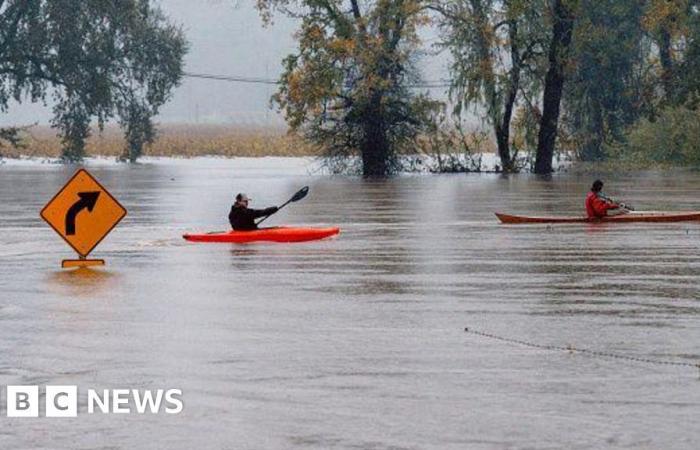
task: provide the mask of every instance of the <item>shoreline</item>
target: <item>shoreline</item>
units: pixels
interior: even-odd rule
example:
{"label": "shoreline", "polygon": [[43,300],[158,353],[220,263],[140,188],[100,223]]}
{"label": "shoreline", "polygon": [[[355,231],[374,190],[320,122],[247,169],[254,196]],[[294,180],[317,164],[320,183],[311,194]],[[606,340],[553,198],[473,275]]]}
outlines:
{"label": "shoreline", "polygon": [[[64,162],[58,157],[21,154],[16,156],[0,156],[0,167],[86,167],[123,167],[145,165],[173,164],[185,166],[189,164],[195,165],[202,164],[206,165],[239,164],[253,168],[269,164],[276,167],[281,165],[306,166],[315,172],[330,175],[334,175],[324,164],[322,156],[308,155],[273,155],[233,156],[216,154],[200,155],[147,155],[142,157],[135,163],[121,161],[114,155],[88,155],[80,162]],[[443,171],[434,171],[435,157],[421,154],[406,155],[409,161],[413,161],[413,165],[394,175],[504,175],[493,168],[499,163],[497,155],[490,153],[481,154],[483,165],[480,171],[461,172]],[[572,164],[568,161],[555,162],[555,174],[564,173],[571,170]],[[527,169],[511,175],[533,175]],[[416,166],[415,159],[420,159],[421,163]],[[358,176],[354,173],[348,173],[349,176]]]}
{"label": "shoreline", "polygon": [[192,161],[203,162],[208,162],[223,161],[228,162],[237,161],[277,161],[281,162],[288,161],[305,161],[311,165],[316,161],[317,157],[313,156],[277,156],[273,155],[257,156],[232,156],[212,155],[190,156],[144,156],[134,163],[119,161],[114,155],[103,155],[87,156],[80,162],[64,162],[59,157],[20,155],[15,157],[0,157],[0,167],[6,166],[10,167],[49,166],[63,167],[78,166],[116,166],[143,165],[165,163],[184,163]]}
{"label": "shoreline", "polygon": [[[320,150],[299,135],[277,127],[258,127],[220,124],[166,124],[157,127],[157,136],[153,144],[144,147],[143,157],[175,157],[220,156],[231,157],[244,156],[248,157],[267,156],[317,156]],[[56,129],[42,125],[29,127],[22,135],[21,147],[16,148],[8,146],[0,148],[0,158],[20,158],[25,157],[60,158],[62,145]],[[85,157],[117,157],[123,154],[125,143],[122,131],[117,126],[109,125],[101,131],[93,126],[91,136],[86,140]]]}

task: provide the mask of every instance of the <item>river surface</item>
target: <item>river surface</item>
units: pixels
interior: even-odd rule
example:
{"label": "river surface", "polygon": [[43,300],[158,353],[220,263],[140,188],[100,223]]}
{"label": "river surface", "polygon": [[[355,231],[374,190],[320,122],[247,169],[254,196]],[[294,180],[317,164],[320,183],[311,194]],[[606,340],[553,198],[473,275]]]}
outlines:
{"label": "river surface", "polygon": [[[76,255],[38,216],[41,209],[77,168],[37,163],[0,165],[0,385],[78,385],[80,401],[78,418],[5,418],[4,387],[0,399],[0,448],[357,449],[501,449],[700,448],[700,370],[691,366],[700,360],[700,224],[596,224],[507,226],[498,224],[493,211],[539,214],[579,214],[592,177],[562,173],[547,182],[528,175],[415,175],[379,181],[321,175],[305,159],[163,160],[134,165],[92,164],[88,168],[130,213],[92,254],[107,261],[104,269],[63,271],[59,261]],[[281,203],[303,185],[310,185],[310,196],[270,218],[269,224],[339,225],[343,233],[335,239],[303,244],[192,244],[180,239],[184,231],[226,229],[229,205],[237,191],[247,192],[259,207]],[[691,172],[628,174],[608,181],[607,194],[624,198],[638,209],[700,209],[700,174]],[[86,414],[86,389],[183,389],[182,414]],[[520,345],[465,332],[465,328],[540,345],[567,346],[634,358],[689,364],[669,365]]]}

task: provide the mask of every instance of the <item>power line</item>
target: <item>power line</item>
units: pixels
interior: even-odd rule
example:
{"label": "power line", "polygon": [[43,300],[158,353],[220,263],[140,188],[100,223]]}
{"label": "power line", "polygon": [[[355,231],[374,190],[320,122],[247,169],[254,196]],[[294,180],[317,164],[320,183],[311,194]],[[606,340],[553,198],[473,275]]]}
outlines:
{"label": "power line", "polygon": [[[255,77],[247,77],[199,73],[185,72],[182,75],[188,78],[206,79],[220,81],[257,84],[274,85],[278,85],[281,83],[277,80]],[[450,86],[449,80],[434,80],[420,83],[408,84],[407,87],[420,89],[423,88],[427,89],[436,88],[446,88]]]}
{"label": "power line", "polygon": [[422,83],[408,85],[408,87],[415,88],[446,88],[451,86],[451,83],[447,80],[440,80],[438,81],[434,81]]}
{"label": "power line", "polygon": [[279,81],[268,79],[253,77],[228,76],[224,75],[204,74],[200,73],[196,73],[184,72],[183,76],[190,78],[208,79],[221,81],[262,84],[275,85],[279,84]]}

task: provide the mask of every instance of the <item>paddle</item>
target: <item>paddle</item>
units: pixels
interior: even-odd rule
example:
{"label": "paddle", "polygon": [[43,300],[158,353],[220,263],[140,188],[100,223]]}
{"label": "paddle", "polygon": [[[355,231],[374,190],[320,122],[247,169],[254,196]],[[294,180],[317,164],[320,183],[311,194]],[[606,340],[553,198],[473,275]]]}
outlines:
{"label": "paddle", "polygon": [[635,209],[630,205],[620,202],[618,202],[598,192],[597,196],[606,201],[617,204],[622,208],[631,211],[635,211]]}
{"label": "paddle", "polygon": [[[309,186],[305,186],[297,192],[285,203],[278,207],[277,212],[290,203],[299,201],[307,196],[309,190]],[[259,225],[273,214],[269,214],[257,222],[256,225]]]}

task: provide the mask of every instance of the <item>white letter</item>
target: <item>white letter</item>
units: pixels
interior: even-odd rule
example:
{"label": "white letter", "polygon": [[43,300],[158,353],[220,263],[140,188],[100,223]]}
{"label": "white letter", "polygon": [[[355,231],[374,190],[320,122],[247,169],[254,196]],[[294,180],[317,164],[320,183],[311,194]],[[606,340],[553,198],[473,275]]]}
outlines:
{"label": "white letter", "polygon": [[88,413],[93,414],[95,409],[96,403],[102,413],[109,413],[109,390],[103,390],[103,395],[102,400],[99,395],[95,390],[89,389],[88,392]]}
{"label": "white letter", "polygon": [[38,386],[7,386],[7,417],[39,417],[39,410],[38,406],[39,398],[39,390]]}
{"label": "white letter", "polygon": [[183,409],[183,401],[179,398],[174,397],[177,396],[182,396],[182,390],[178,389],[168,389],[165,394],[165,398],[166,402],[174,406],[166,406],[165,412],[169,414],[179,414]]}
{"label": "white letter", "polygon": [[148,390],[144,391],[144,396],[142,401],[139,390],[135,389],[132,392],[137,412],[140,414],[144,414],[146,410],[146,406],[148,405],[150,409],[151,413],[155,414],[159,412],[161,402],[163,393],[162,389],[158,389],[155,402],[153,398],[152,391]]}
{"label": "white letter", "polygon": [[77,386],[46,386],[46,417],[77,417]]}
{"label": "white letter", "polygon": [[[130,408],[128,407],[129,399],[128,395],[131,392],[127,389],[115,389],[112,391],[113,397],[113,413],[118,414],[126,414],[130,413]],[[125,407],[121,407],[121,405],[128,405]]]}

